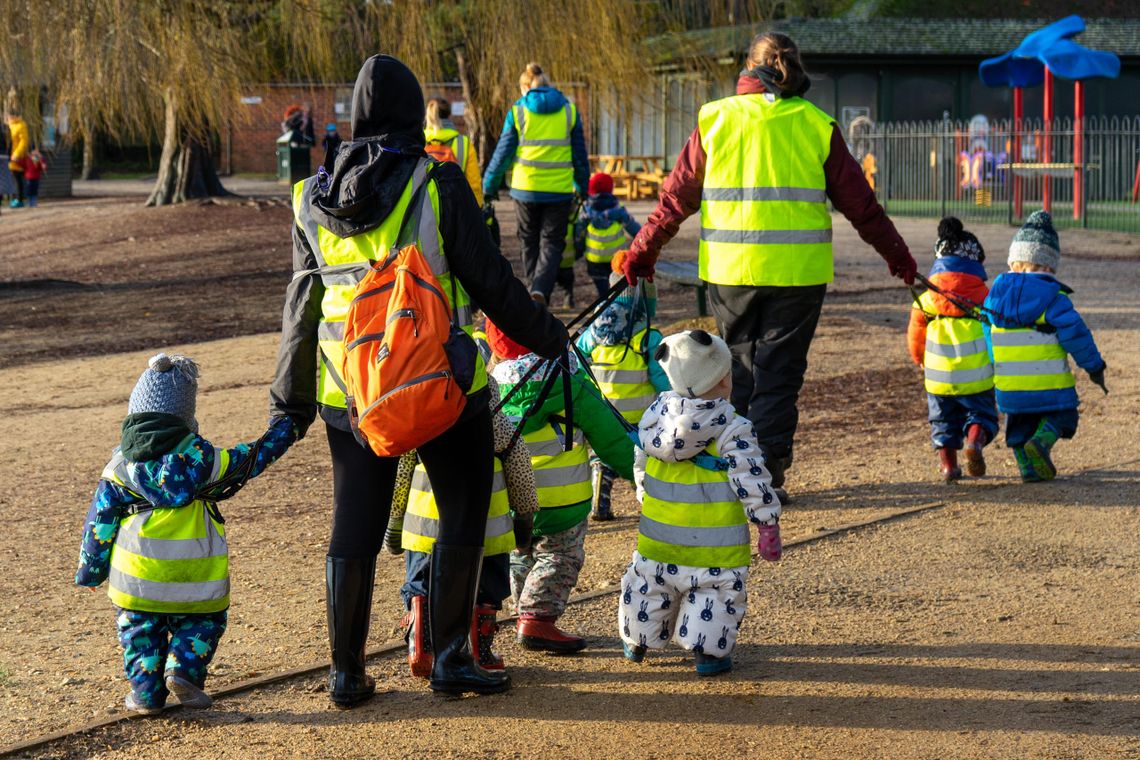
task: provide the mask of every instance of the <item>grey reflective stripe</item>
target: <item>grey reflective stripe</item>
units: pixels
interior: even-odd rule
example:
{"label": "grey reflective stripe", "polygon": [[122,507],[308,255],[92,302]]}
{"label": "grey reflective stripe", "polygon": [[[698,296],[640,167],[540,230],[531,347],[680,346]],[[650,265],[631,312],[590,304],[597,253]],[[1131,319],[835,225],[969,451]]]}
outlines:
{"label": "grey reflective stripe", "polygon": [[[516,106],[516,123],[520,138],[518,147],[541,146],[563,147],[571,145],[571,136],[573,125],[570,105],[566,104],[563,108],[566,118],[566,137],[562,139],[526,139],[524,135],[526,116],[526,106]],[[520,159],[518,163],[524,163]]]}
{"label": "grey reflective stripe", "polygon": [[822,189],[790,187],[706,188],[702,188],[702,200],[709,201],[789,201],[821,203],[826,202],[826,191]]}
{"label": "grey reflective stripe", "polygon": [[638,384],[648,382],[648,374],[646,370],[621,369],[612,369],[593,367],[593,371],[596,378],[600,382],[612,384]]}
{"label": "grey reflective stripe", "polygon": [[[472,311],[470,305],[465,304],[458,307],[458,315],[460,327],[461,326],[471,325],[473,321]],[[458,296],[458,285],[457,283],[456,293]],[[451,299],[451,294],[448,292],[448,298]]]}
{"label": "grey reflective stripe", "polygon": [[572,465],[560,467],[541,467],[535,469],[534,474],[537,488],[547,488],[571,486],[583,482],[588,482],[591,475],[587,461]]}
{"label": "grey reflective stripe", "polygon": [[505,514],[488,519],[485,532],[485,539],[490,539],[505,535],[513,531],[513,520],[509,514]]}
{"label": "grey reflective stripe", "polygon": [[646,474],[643,484],[646,495],[658,500],[675,503],[698,504],[704,504],[716,502],[726,502],[739,500],[736,493],[727,481],[689,484],[682,484],[659,480]]}
{"label": "grey reflective stripe", "polygon": [[[432,494],[432,486],[425,470],[418,466],[413,472],[411,486],[412,490]],[[498,492],[506,490],[506,484],[504,476],[501,470],[494,472],[492,483],[492,493]]]}
{"label": "grey reflective stripe", "polygon": [[725,230],[702,228],[701,233],[701,240],[705,242],[716,243],[749,244],[806,244],[829,243],[832,239],[832,229],[806,230]]}
{"label": "grey reflective stripe", "polygon": [[[222,475],[222,459],[221,455],[222,451],[216,447],[213,447],[213,451],[214,455],[211,473],[210,477],[207,483],[215,483]],[[210,522],[211,530],[212,528],[212,522]]]}
{"label": "grey reflective stripe", "polygon": [[624,247],[623,242],[616,245],[604,248],[587,248],[587,254],[598,256],[607,255],[616,253]]}
{"label": "grey reflective stripe", "polygon": [[569,137],[562,139],[522,139],[518,142],[520,147],[564,147],[572,145]]}
{"label": "grey reflective stripe", "polygon": [[225,598],[229,593],[230,584],[229,579],[195,582],[162,582],[143,579],[130,575],[112,566],[109,577],[109,583],[112,588],[129,596],[152,601],[182,603],[201,602]]}
{"label": "grey reflective stripe", "polygon": [[[148,512],[141,515],[129,525],[122,527],[116,537],[115,547],[141,556],[159,560],[183,560],[227,556],[227,545],[223,536],[218,532],[213,520],[206,516],[207,535],[201,538],[185,539],[159,539],[139,535],[140,529],[153,513]],[[182,509],[193,508],[188,506]]]}
{"label": "grey reflective stripe", "polygon": [[453,152],[456,157],[458,165],[465,170],[466,141],[463,135],[457,134],[453,141],[452,141],[455,146]]}
{"label": "grey reflective stripe", "polygon": [[631,398],[614,398],[608,399],[609,403],[620,412],[633,411],[642,411],[646,410],[655,398],[655,394],[648,394],[648,395]]}
{"label": "grey reflective stripe", "polygon": [[961,384],[980,381],[992,377],[995,371],[993,366],[987,364],[981,367],[970,369],[959,369],[948,371],[932,369],[928,367],[923,370],[925,378],[933,382],[953,384]]}
{"label": "grey reflective stripe", "polygon": [[995,362],[993,369],[996,376],[1023,376],[1063,374],[1069,372],[1069,366],[1066,359],[1056,359],[1055,360],[1015,361]]}
{"label": "grey reflective stripe", "polygon": [[361,281],[371,268],[371,262],[365,261],[363,262],[337,265],[329,267],[323,267],[317,270],[325,287],[335,287],[339,286],[354,287]]}
{"label": "grey reflective stripe", "polygon": [[994,347],[1023,347],[1059,345],[1059,339],[1055,333],[1046,333],[1031,329],[1006,331],[994,328],[991,332],[991,339]]}
{"label": "grey reflective stripe", "polygon": [[[611,235],[606,235],[596,234],[591,231],[587,231],[587,239],[594,242],[605,243],[619,242],[624,241],[625,237],[624,231],[620,230],[618,232]],[[587,229],[592,230],[592,227]]]}
{"label": "grey reflective stripe", "polygon": [[987,348],[984,338],[978,338],[959,344],[941,344],[929,339],[926,341],[925,348],[926,353],[949,358],[961,358],[985,352]]}
{"label": "grey reflective stripe", "polygon": [[544,169],[573,168],[572,161],[542,161],[520,158],[515,158],[516,162],[520,165],[536,168]]}
{"label": "grey reflective stripe", "polygon": [[640,519],[639,530],[641,534],[650,539],[679,546],[699,548],[749,545],[750,537],[747,524],[719,527],[680,527],[656,521],[643,514]]}
{"label": "grey reflective stripe", "polygon": [[[547,440],[533,442],[525,441],[529,453],[531,457],[547,456],[550,457],[565,453],[563,444],[556,436],[555,438]],[[584,444],[584,436],[579,428],[575,428],[574,435],[574,445],[580,445]],[[517,421],[512,421],[512,424],[517,424]]]}
{"label": "grey reflective stripe", "polygon": [[319,341],[343,341],[345,325],[343,321],[327,322],[329,321],[322,321],[318,323],[317,335]]}
{"label": "grey reflective stripe", "polygon": [[[439,530],[439,521],[429,517],[409,513],[404,516],[403,529],[413,535],[437,539]],[[499,537],[513,531],[513,521],[509,514],[492,517],[487,520],[485,532],[485,540]]]}

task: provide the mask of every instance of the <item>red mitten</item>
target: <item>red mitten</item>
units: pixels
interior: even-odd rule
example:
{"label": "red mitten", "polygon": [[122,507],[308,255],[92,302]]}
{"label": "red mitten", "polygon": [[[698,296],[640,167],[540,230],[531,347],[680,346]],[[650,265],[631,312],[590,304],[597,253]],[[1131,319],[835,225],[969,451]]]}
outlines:
{"label": "red mitten", "polygon": [[634,248],[630,250],[623,262],[623,273],[631,286],[635,286],[638,280],[643,278],[652,281],[657,257],[641,249]]}
{"label": "red mitten", "polygon": [[777,561],[781,559],[782,553],[782,544],[778,522],[770,524],[761,524],[759,528],[758,551],[761,558],[767,561]]}
{"label": "red mitten", "polygon": [[889,271],[891,275],[902,280],[905,284],[909,285],[913,284],[918,271],[917,264],[912,256],[909,252],[905,252],[905,258],[899,257],[892,261],[888,262]]}

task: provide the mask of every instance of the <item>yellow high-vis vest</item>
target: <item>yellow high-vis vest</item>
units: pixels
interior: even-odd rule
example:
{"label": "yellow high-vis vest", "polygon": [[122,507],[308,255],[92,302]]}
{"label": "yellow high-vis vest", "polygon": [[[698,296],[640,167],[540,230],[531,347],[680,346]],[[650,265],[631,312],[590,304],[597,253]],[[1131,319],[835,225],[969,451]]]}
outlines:
{"label": "yellow high-vis vest", "polygon": [[[431,484],[423,465],[419,463],[413,473],[408,508],[404,518],[401,546],[406,550],[430,553],[439,533],[439,515]],[[484,557],[510,553],[516,546],[513,530],[513,521],[509,513],[509,500],[501,460],[497,456],[493,458],[494,466],[492,489],[484,542]]]}
{"label": "yellow high-vis vest", "polygon": [[610,262],[616,253],[626,247],[626,234],[620,222],[614,222],[603,228],[599,228],[591,222],[587,227],[585,256],[588,262],[605,264]]}
{"label": "yellow high-vis vest", "polygon": [[549,114],[538,114],[517,103],[513,108],[514,124],[519,136],[519,141],[511,181],[512,189],[527,191],[572,194],[574,190],[571,133],[577,117],[576,107],[568,102],[563,108]]}
{"label": "yellow high-vis vest", "polygon": [[584,436],[580,428],[574,427],[573,448],[568,452],[564,451],[563,442],[565,433],[562,423],[553,421],[532,432],[523,434],[523,438],[530,455],[536,483],[539,506],[543,509],[575,505],[590,500],[593,492],[590,479],[589,456]]}
{"label": "yellow high-vis vest", "polygon": [[832,229],[827,203],[824,164],[828,157],[834,120],[803,98],[773,99],[766,95],[739,95],[707,103],[698,113],[701,144],[707,156],[700,212],[699,274],[702,280],[717,284],[743,286],[807,286],[827,283],[833,280]]}
{"label": "yellow high-vis vest", "polygon": [[[108,595],[115,606],[136,611],[172,614],[210,613],[226,610],[229,605],[228,551],[223,521],[215,505],[196,499],[185,506],[172,508],[148,508],[128,516],[120,523],[111,554]],[[118,450],[102,472],[102,478],[123,487],[135,496],[143,498],[131,482],[126,462]],[[216,448],[210,483],[226,475],[229,463],[228,452]]]}
{"label": "yellow high-vis vest", "polygon": [[648,329],[643,329],[632,337],[628,346],[624,343],[616,345],[596,345],[590,355],[590,366],[602,394],[621,414],[629,423],[638,424],[645,411],[656,397],[656,391],[649,378],[649,363],[647,353]]}
{"label": "yellow high-vis vest", "polygon": [[[317,224],[308,203],[317,179],[313,176],[293,186],[293,206],[296,224],[304,235],[317,261],[318,272],[324,288],[318,332],[318,338],[321,355],[316,402],[324,406],[340,409],[346,409],[345,384],[339,373],[343,357],[344,320],[358,284],[375,261],[384,257],[397,240],[406,209],[416,188],[427,181],[417,240],[420,249],[439,281],[449,301],[452,295],[452,278],[442,247],[442,238],[439,228],[439,200],[436,185],[426,176],[433,163],[426,158],[419,161],[396,206],[379,226],[367,232],[344,239]],[[455,289],[460,327],[470,335],[474,332],[470,299],[461,284],[456,281]],[[474,394],[487,385],[485,365],[481,356],[477,360],[475,379],[468,394]]]}
{"label": "yellow high-vis vest", "polygon": [[[1042,332],[1031,327],[1007,328],[991,326],[990,333],[993,355],[994,384],[999,391],[1042,391],[1074,388],[1075,380],[1068,362],[1068,353],[1061,345],[1055,332]],[[1046,324],[1044,311],[1035,322],[1039,325]]]}
{"label": "yellow high-vis vest", "polygon": [[[724,471],[715,471],[703,468],[691,461],[669,463],[649,456],[643,481],[644,495],[642,504],[637,550],[643,557],[657,562],[700,567],[742,567],[750,564],[750,534],[743,506]],[[707,451],[716,457],[716,447],[714,443]]]}
{"label": "yellow high-vis vest", "polygon": [[948,396],[972,395],[994,388],[994,373],[981,321],[972,317],[954,317],[939,315],[934,304],[933,292],[925,291],[915,306],[923,311],[928,320],[923,364],[926,390],[930,394]]}

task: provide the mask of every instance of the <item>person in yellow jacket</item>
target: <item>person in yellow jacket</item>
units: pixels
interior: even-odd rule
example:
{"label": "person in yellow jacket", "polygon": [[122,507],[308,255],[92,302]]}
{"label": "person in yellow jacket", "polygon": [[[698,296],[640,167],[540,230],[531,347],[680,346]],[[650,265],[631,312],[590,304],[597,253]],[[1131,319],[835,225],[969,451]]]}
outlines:
{"label": "person in yellow jacket", "polygon": [[230,590],[226,529],[216,502],[228,498],[282,455],[298,437],[298,425],[287,415],[276,416],[261,439],[227,449],[217,448],[199,434],[195,415],[198,368],[191,358],[159,354],[152,358],[131,393],[120,445],[103,471],[86,520],[76,584],[93,590],[107,580],[131,690],[124,701],[127,709],[144,714],[160,713],[172,692],[184,707],[205,708],[213,701],[203,689],[209,665],[226,627]]}
{"label": "person in yellow jacket", "polygon": [[479,205],[483,206],[483,194],[478,157],[474,144],[466,135],[462,134],[451,120],[451,104],[443,97],[434,97],[427,100],[424,132],[426,143],[425,149],[427,153],[438,160],[450,160],[460,166],[472,190]]}
{"label": "person in yellow jacket", "polygon": [[17,197],[12,199],[10,205],[13,209],[24,206],[25,196],[25,161],[27,157],[30,145],[27,125],[20,115],[19,110],[14,106],[9,106],[7,120],[11,138],[11,151],[9,157],[8,167],[14,177],[17,187]]}
{"label": "person in yellow jacket", "polygon": [[629,282],[652,276],[659,252],[689,216],[700,212],[699,275],[708,284],[709,300],[719,331],[733,351],[733,408],[753,421],[758,442],[766,454],[776,488],[784,486],[784,471],[791,466],[798,418],[797,402],[807,368],[807,356],[833,272],[831,203],[888,264],[889,272],[910,285],[918,268],[905,243],[876,199],[834,119],[802,97],[811,83],[794,42],[785,35],[768,31],[754,38],[733,96],[707,103],[700,109],[698,123],[663,186],[658,205],[634,240],[622,266]]}
{"label": "person in yellow jacket", "polygon": [[757,525],[759,555],[770,562],[781,558],[779,523],[781,506],[748,419],[736,414],[727,398],[732,384],[730,350],[723,340],[700,329],[666,337],[657,352],[672,388],[658,396],[640,421],[634,467],[638,498],[642,505],[637,548],[624,575],[618,610],[618,624],[626,658],[640,663],[649,649],[662,649],[672,640],[695,655],[696,674],[709,677],[731,669],[735,640],[747,606],[747,577],[751,559],[749,523]]}

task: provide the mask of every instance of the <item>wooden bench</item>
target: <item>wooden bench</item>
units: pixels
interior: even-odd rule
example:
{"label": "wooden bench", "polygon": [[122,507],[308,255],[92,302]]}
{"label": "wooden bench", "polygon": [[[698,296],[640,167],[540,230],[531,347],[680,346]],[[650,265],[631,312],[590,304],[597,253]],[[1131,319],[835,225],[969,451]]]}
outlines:
{"label": "wooden bench", "polygon": [[707,302],[707,283],[699,278],[698,270],[698,263],[693,261],[668,261],[662,260],[657,262],[655,270],[655,276],[687,287],[693,287],[696,291],[698,311],[699,315],[703,317],[708,315]]}

